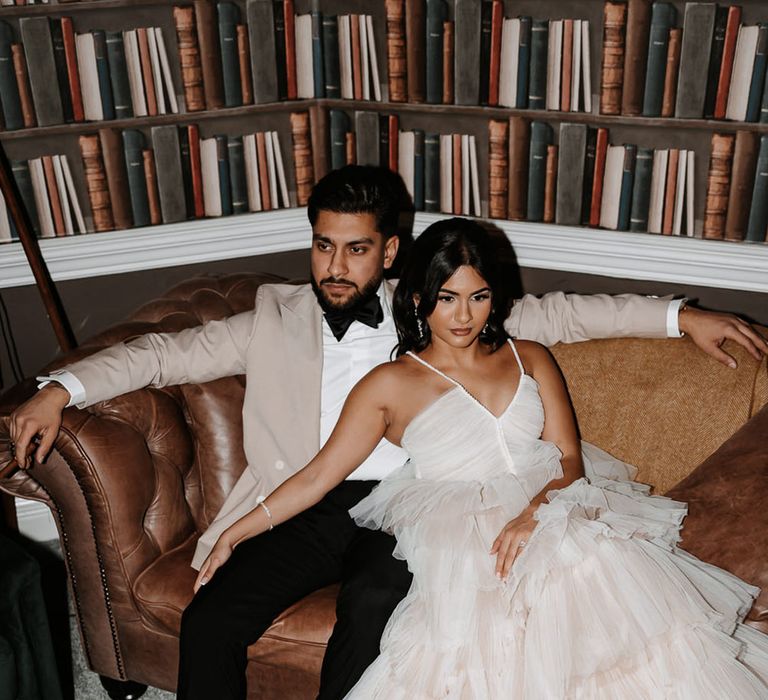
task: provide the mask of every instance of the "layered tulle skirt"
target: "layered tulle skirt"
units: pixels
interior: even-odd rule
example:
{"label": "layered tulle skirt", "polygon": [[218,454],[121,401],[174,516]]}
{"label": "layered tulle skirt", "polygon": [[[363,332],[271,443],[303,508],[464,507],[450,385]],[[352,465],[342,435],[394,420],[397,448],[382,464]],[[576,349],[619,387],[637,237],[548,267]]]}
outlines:
{"label": "layered tulle skirt", "polygon": [[490,547],[503,526],[529,503],[524,482],[509,473],[478,482],[416,479],[411,465],[385,480],[350,512],[359,524],[392,532],[398,539],[396,556],[406,559],[414,577],[411,590],[393,614],[382,639],[381,654],[347,697],[356,699],[415,700],[438,698],[474,700],[573,698],[648,699],[768,698],[768,637],[741,624],[758,591],[727,572],[696,559],[676,546],[686,505],[650,494],[645,486],[630,481],[632,468],[585,444],[586,477],[555,493],[536,512],[537,526],[506,580],[498,580]]}

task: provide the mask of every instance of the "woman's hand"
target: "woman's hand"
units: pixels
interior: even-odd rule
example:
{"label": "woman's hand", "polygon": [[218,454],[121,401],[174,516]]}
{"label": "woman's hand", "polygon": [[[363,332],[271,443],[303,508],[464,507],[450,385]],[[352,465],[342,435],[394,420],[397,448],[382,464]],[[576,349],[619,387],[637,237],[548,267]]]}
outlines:
{"label": "woman's hand", "polygon": [[227,537],[222,535],[217,541],[209,555],[203,563],[193,587],[194,593],[197,593],[200,587],[208,583],[216,571],[230,558],[234,548],[230,543]]}
{"label": "woman's hand", "polygon": [[533,517],[537,506],[530,505],[518,516],[506,524],[495,540],[490,551],[491,555],[497,554],[496,569],[496,574],[501,580],[506,578],[515,560],[527,543],[537,524]]}

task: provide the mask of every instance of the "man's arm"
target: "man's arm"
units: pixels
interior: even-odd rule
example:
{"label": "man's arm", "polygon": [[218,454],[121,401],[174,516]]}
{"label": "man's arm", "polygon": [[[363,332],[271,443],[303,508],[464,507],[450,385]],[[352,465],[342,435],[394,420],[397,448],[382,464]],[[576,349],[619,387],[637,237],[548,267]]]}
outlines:
{"label": "man's arm", "polygon": [[745,322],[733,315],[688,308],[678,317],[681,300],[650,298],[637,295],[581,295],[553,292],[540,297],[526,295],[515,304],[505,326],[510,335],[539,342],[549,346],[562,342],[568,343],[600,338],[621,337],[642,337],[653,338],[678,337],[683,333],[689,334],[698,347],[725,364],[735,367],[735,361],[719,347],[729,338],[742,345],[757,359],[768,352],[768,343]]}

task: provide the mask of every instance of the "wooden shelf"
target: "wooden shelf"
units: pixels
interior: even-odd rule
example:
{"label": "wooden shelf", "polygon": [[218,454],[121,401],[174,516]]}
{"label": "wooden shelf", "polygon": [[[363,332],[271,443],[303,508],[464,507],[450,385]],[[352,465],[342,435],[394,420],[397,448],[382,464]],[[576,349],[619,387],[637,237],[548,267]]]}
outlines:
{"label": "wooden shelf", "polygon": [[[65,15],[98,10],[126,9],[126,4],[124,0],[90,0],[92,1],[50,4],[42,4],[0,7],[0,20],[7,17],[61,15]],[[169,6],[185,4],[183,0],[130,0],[130,6]]]}

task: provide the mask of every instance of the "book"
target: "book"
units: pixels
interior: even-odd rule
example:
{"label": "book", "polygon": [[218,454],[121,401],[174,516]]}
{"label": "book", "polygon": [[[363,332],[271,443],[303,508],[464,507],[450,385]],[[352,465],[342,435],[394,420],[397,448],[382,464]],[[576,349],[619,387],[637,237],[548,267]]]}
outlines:
{"label": "book", "polygon": [[680,236],[682,233],[682,224],[685,213],[685,206],[687,178],[688,150],[681,149],[678,162],[677,179],[675,191],[675,199],[673,209],[673,218],[672,235]]}
{"label": "book", "polygon": [[289,197],[281,146],[279,140],[277,131],[270,131],[271,136],[278,190],[283,207],[290,207],[291,203]]}
{"label": "book", "polygon": [[29,218],[29,224],[33,232],[40,236],[40,225],[35,204],[35,196],[33,190],[29,164],[24,160],[11,160],[11,173],[15,182],[25,210]]}
{"label": "book", "polygon": [[[471,188],[470,157],[469,134],[459,134],[461,161],[460,159],[461,184],[460,213],[465,216],[469,216],[471,209]],[[454,141],[454,157],[456,157],[456,141]],[[453,166],[456,167],[456,159]],[[453,138],[456,139],[456,134]]]}
{"label": "book", "polygon": [[[123,119],[133,117],[133,112],[123,39],[121,31],[108,31],[105,36],[111,86],[116,119]],[[70,72],[70,83],[72,77]],[[75,75],[77,70],[75,65]]]}
{"label": "book", "polygon": [[312,28],[312,17],[308,14],[297,16],[295,22],[296,48],[296,66],[297,98],[302,99],[310,99],[315,97],[314,85],[313,51]]}
{"label": "book", "polygon": [[159,197],[163,223],[170,223],[182,221],[186,218],[186,206],[180,156],[179,139],[176,127],[172,125],[152,126],[151,131],[151,138],[153,147]]}
{"label": "book", "polygon": [[543,122],[533,121],[530,125],[530,138],[527,206],[527,221],[543,221],[544,213],[544,203],[546,176],[547,147],[553,143],[553,134],[551,126]]}
{"label": "book", "polygon": [[670,148],[668,152],[666,182],[664,194],[664,209],[662,219],[662,226],[661,233],[665,235],[672,235],[678,172],[680,157],[680,150],[676,148]]}
{"label": "book", "polygon": [[560,110],[560,92],[562,57],[562,32],[563,24],[562,20],[551,20],[549,28],[549,42],[547,58],[547,76],[546,99],[546,109],[551,110]]}
{"label": "book", "polygon": [[138,117],[143,116],[147,116],[148,110],[144,90],[137,34],[136,30],[127,30],[123,32],[126,64],[130,90],[132,107],[134,115]]}
{"label": "book", "polygon": [[87,231],[82,209],[79,202],[77,193],[68,160],[66,155],[62,154],[55,157],[54,162],[60,164],[70,207],[76,223],[78,233],[86,233]]}
{"label": "book", "polygon": [[384,114],[378,116],[379,128],[379,132],[378,136],[379,140],[379,150],[378,163],[383,166],[390,167],[390,139],[389,116],[390,115]]}
{"label": "book", "polygon": [[11,224],[5,199],[0,191],[0,243],[12,241]]}
{"label": "book", "polygon": [[341,88],[341,97],[344,99],[354,99],[353,62],[351,39],[351,28],[349,15],[342,15],[338,17],[340,78]]}
{"label": "book", "polygon": [[357,153],[356,136],[354,130],[346,133],[346,163],[352,165],[357,164]]}
{"label": "book", "polygon": [[[206,109],[217,109],[224,106],[223,83],[221,60],[221,52],[219,44],[218,25],[215,5],[207,0],[195,0],[193,2],[201,68]],[[158,171],[160,178],[162,183],[161,169]]]}
{"label": "book", "polygon": [[142,153],[143,159],[145,177],[147,185],[147,193],[150,215],[150,222],[153,226],[162,223],[162,218],[160,201],[157,183],[157,175],[153,151],[150,149],[144,149]]}
{"label": "book", "polygon": [[282,100],[288,99],[288,74],[286,36],[285,4],[284,0],[272,0],[274,19],[274,35],[277,89],[277,99]]}
{"label": "book", "polygon": [[85,119],[89,121],[100,121],[104,119],[100,92],[93,34],[89,33],[75,35],[78,69],[79,73]]}
{"label": "book", "polygon": [[387,57],[389,102],[407,102],[407,84],[406,80],[407,68],[404,0],[385,0],[386,23],[387,29]]}
{"label": "book", "polygon": [[520,56],[520,29],[521,25],[519,19],[505,19],[503,22],[501,42],[498,88],[498,105],[513,108],[517,106],[518,88],[518,63]]}
{"label": "book", "polygon": [[530,122],[521,116],[511,116],[509,120],[509,138],[508,167],[509,177],[507,211],[508,218],[512,220],[523,220],[527,219],[528,196],[529,161],[531,148],[531,129]]}
{"label": "book", "polygon": [[417,129],[414,132],[414,186],[413,203],[415,211],[424,211],[425,207],[425,134],[423,130]]}
{"label": "book", "polygon": [[247,134],[243,136],[243,150],[245,174],[247,193],[248,211],[257,212],[262,210],[262,205],[260,189],[260,176],[258,168],[258,159],[257,155],[255,134]]}
{"label": "book", "polygon": [[267,176],[269,187],[271,207],[274,209],[280,208],[274,149],[274,145],[270,132],[264,132],[264,141],[266,154]]}
{"label": "book", "polygon": [[133,223],[131,211],[131,204],[123,145],[120,130],[109,128],[101,128],[98,132],[112,211],[115,229],[124,229],[132,227]]}
{"label": "book", "polygon": [[725,6],[718,6],[716,11],[712,42],[709,59],[707,75],[707,85],[704,104],[703,115],[705,119],[711,119],[714,115],[715,101],[718,88],[718,82],[722,60],[728,14],[729,7]]}
{"label": "book", "polygon": [[277,207],[272,197],[272,189],[270,184],[269,161],[267,150],[266,135],[264,132],[256,132],[256,147],[262,204],[264,210],[271,210]]}
{"label": "book", "polygon": [[706,94],[708,71],[703,70],[703,66],[708,65],[712,44],[716,14],[716,4],[704,2],[687,2],[685,6],[680,57],[680,65],[675,112],[676,118],[703,118]]}
{"label": "book", "polygon": [[399,169],[398,161],[399,149],[399,116],[392,114],[386,116],[388,132],[388,154],[385,154],[385,159],[380,158],[380,165],[388,164],[388,168],[397,173]]}
{"label": "book", "polygon": [[562,64],[560,107],[561,111],[571,111],[571,91],[573,79],[573,54],[574,32],[574,21],[566,18],[563,22]]}
{"label": "book", "polygon": [[36,126],[37,122],[34,110],[34,105],[28,75],[25,56],[21,44],[15,43],[11,47],[14,74],[15,73],[22,115],[23,127],[28,128]]}
{"label": "book", "polygon": [[597,130],[595,150],[595,157],[592,183],[589,221],[589,225],[595,227],[600,226],[601,211],[604,183],[605,167],[608,145],[608,130],[602,127]]}
{"label": "book", "polygon": [[625,157],[625,146],[608,146],[606,152],[602,196],[601,201],[599,223],[600,227],[612,230],[616,230],[618,226],[619,211],[623,169]]}
{"label": "book", "polygon": [[667,59],[662,97],[661,117],[671,117],[675,115],[675,111],[677,98],[678,78],[680,73],[680,65],[682,30],[678,28],[670,28],[667,53]]}
{"label": "book", "polygon": [[763,135],[760,139],[760,144],[757,161],[748,222],[745,236],[745,240],[752,242],[765,242],[768,229],[768,135]]}
{"label": "book", "polygon": [[240,61],[238,53],[237,27],[240,21],[240,8],[232,2],[218,2],[216,6],[218,33],[218,39],[222,74],[223,104],[227,107],[234,107],[243,105],[243,97],[240,76]]}
{"label": "book", "polygon": [[434,133],[426,133],[424,141],[424,210],[427,212],[440,212],[440,139],[438,134]]}
{"label": "book", "polygon": [[531,53],[531,43],[532,21],[531,17],[524,16],[519,18],[520,25],[519,30],[519,50],[517,60],[518,72],[516,84],[517,101],[515,106],[519,109],[526,109],[528,106],[529,82]]}
{"label": "book", "polygon": [[587,126],[583,124],[576,124],[564,122],[560,124],[559,133],[559,154],[555,220],[557,224],[576,226],[580,224],[581,220],[583,177],[586,153],[587,135]]}
{"label": "book", "polygon": [[140,131],[133,129],[123,129],[122,138],[127,179],[133,222],[136,227],[148,226],[151,222],[146,177],[144,167],[143,152],[146,146],[144,136]]}
{"label": "book", "polygon": [[758,36],[752,74],[750,83],[745,120],[751,122],[757,122],[760,117],[760,112],[766,74],[766,65],[768,50],[768,24],[763,23],[759,27]]}
{"label": "book", "polygon": [[324,85],[325,97],[332,99],[340,98],[339,46],[338,25],[337,16],[324,14],[322,21],[323,63]]}
{"label": "book", "polygon": [[[76,44],[74,28],[71,18],[62,16],[60,23],[64,53],[64,57],[67,76],[67,88],[69,92],[72,111],[73,121],[80,122],[85,120],[84,110],[78,65]],[[124,86],[119,82],[122,75],[117,75],[118,88]],[[113,103],[116,96],[113,92]],[[120,40],[122,49],[122,37]],[[123,60],[124,66],[124,53]]]}
{"label": "book", "polygon": [[592,190],[594,182],[594,174],[596,157],[597,139],[597,128],[588,126],[587,131],[583,177],[581,213],[581,223],[587,225],[589,224],[591,213]]}
{"label": "book", "polygon": [[546,108],[547,84],[547,77],[549,34],[549,24],[548,20],[535,19],[532,22],[531,37],[528,103],[528,108],[533,110]]}
{"label": "book", "polygon": [[479,173],[476,137],[474,134],[469,134],[469,154],[470,176],[472,214],[478,217],[482,216],[479,182]]}
{"label": "book", "polygon": [[736,49],[741,23],[741,7],[737,5],[730,5],[728,9],[726,24],[717,90],[715,98],[714,119],[725,119],[728,102]]}
{"label": "book", "polygon": [[668,149],[656,149],[654,154],[651,178],[650,198],[648,216],[648,233],[662,233],[663,220],[669,152]]}
{"label": "book", "polygon": [[648,117],[660,117],[663,98],[663,91],[668,51],[668,43],[670,31],[676,20],[676,8],[668,2],[654,2],[652,6],[645,82],[642,115]]}
{"label": "book", "polygon": [[544,205],[542,222],[546,223],[552,223],[555,221],[556,199],[558,164],[558,146],[551,144],[547,146],[546,165],[544,196]]}
{"label": "book", "polygon": [[753,72],[759,30],[759,26],[748,26],[744,25],[739,30],[734,56],[733,66],[730,89],[728,95],[725,118],[731,120],[742,121],[746,120],[750,85]]}
{"label": "book", "polygon": [[[195,211],[195,192],[193,182],[193,177],[192,156],[190,146],[190,131],[197,128],[196,125],[190,125],[186,127],[182,126],[178,128],[179,145],[182,176],[184,185],[185,205],[187,218],[192,218],[196,216]],[[199,142],[195,140],[195,146],[198,150],[197,154],[199,157]]]}
{"label": "book", "polygon": [[157,94],[155,84],[150,53],[148,35],[147,29],[140,27],[135,30],[138,49],[141,76],[146,102],[146,108],[149,116],[154,116],[159,115]]}
{"label": "book", "polygon": [[350,131],[350,120],[346,113],[340,110],[334,109],[329,110],[331,169],[334,170],[342,167],[346,162],[346,133]]}
{"label": "book", "polygon": [[[279,91],[278,87],[280,72],[280,63],[276,43],[276,30],[268,31],[276,26],[276,20],[272,0],[246,0],[246,13],[251,61],[253,67],[253,103],[258,104],[276,102],[279,98]],[[269,66],[277,64],[277,70],[259,70],[259,66]]]}
{"label": "book", "polygon": [[425,54],[426,26],[425,5],[424,0],[405,0],[405,37],[406,71],[408,101],[414,103],[423,103],[425,99]]}
{"label": "book", "polygon": [[508,180],[509,176],[508,167],[508,131],[509,125],[507,121],[497,120],[489,120],[489,149],[488,168],[489,174],[488,178],[489,186],[489,217],[497,219],[507,219]]}
{"label": "book", "polygon": [[440,212],[450,214],[454,213],[453,208],[453,184],[454,180],[453,175],[453,138],[451,134],[440,134],[439,140],[440,144],[440,155],[439,159],[440,169]]}
{"label": "book", "polygon": [[284,20],[285,52],[286,78],[286,95],[287,99],[296,99],[298,95],[297,90],[296,57],[295,11],[293,0],[283,0]]}
{"label": "book", "polygon": [[382,101],[381,82],[378,61],[378,53],[376,48],[376,44],[372,16],[366,14],[366,29],[368,40],[368,50],[371,72],[371,77],[373,93],[373,98],[377,101]]}
{"label": "book", "polygon": [[64,231],[65,235],[74,235],[74,227],[72,215],[72,208],[70,203],[70,199],[65,180],[62,165],[61,156],[57,154],[51,157],[56,184],[56,188],[59,194],[64,222]]}
{"label": "book", "polygon": [[153,27],[146,28],[146,40],[149,57],[149,64],[152,80],[152,85],[155,97],[157,114],[163,115],[167,113],[166,101],[157,43],[156,35]]}
{"label": "book", "polygon": [[455,36],[454,23],[451,21],[446,21],[443,26],[443,96],[442,100],[443,104],[453,104],[455,99],[454,88],[454,64],[455,58],[454,53],[454,34]]}
{"label": "book", "polygon": [[455,0],[454,21],[454,104],[463,105],[478,105],[480,96],[478,76],[480,72],[480,37],[477,29],[480,24],[480,3],[475,0]]}
{"label": "book", "polygon": [[735,138],[730,184],[728,195],[724,234],[725,240],[743,240],[746,234],[749,220],[750,207],[754,186],[760,145],[758,133],[740,130],[736,133]]}
{"label": "book", "polygon": [[730,185],[731,171],[736,137],[732,134],[720,134],[716,133],[712,135],[705,205],[703,233],[704,238],[722,239],[724,235]]}
{"label": "book", "polygon": [[629,231],[642,232],[648,231],[648,221],[651,187],[651,181],[654,153],[652,148],[644,147],[639,147],[636,154],[629,226]]}
{"label": "book", "polygon": [[583,89],[584,111],[590,115],[592,111],[591,71],[591,63],[590,40],[589,35],[590,27],[589,20],[582,20],[582,38],[581,42],[582,52],[582,73],[583,79],[582,81]]}
{"label": "book", "polygon": [[499,93],[502,27],[504,22],[503,13],[503,3],[499,0],[493,0],[491,7],[491,27],[489,53],[489,68],[488,105],[495,106],[499,105]]}
{"label": "book", "polygon": [[236,27],[236,39],[239,68],[240,86],[242,98],[242,104],[247,105],[253,103],[252,75],[250,49],[247,26],[239,23]]}
{"label": "book", "polygon": [[378,115],[372,112],[356,111],[354,117],[354,130],[356,137],[356,163],[359,165],[379,165],[388,166],[386,162],[380,162],[379,154],[378,121]]}
{"label": "book", "polygon": [[482,105],[488,105],[490,78],[491,44],[492,26],[493,6],[494,0],[479,0],[478,4],[480,9],[480,29],[479,52],[480,59],[479,68],[479,103]]}
{"label": "book", "polygon": [[621,113],[622,91],[624,72],[625,33],[627,20],[627,4],[607,0],[604,6],[603,49],[601,71],[600,114],[616,115]]}
{"label": "book", "polygon": [[293,154],[298,206],[306,206],[314,183],[314,176],[309,123],[309,116],[307,112],[299,112],[290,114],[293,143]]}
{"label": "book", "polygon": [[316,182],[324,177],[330,170],[330,142],[328,137],[330,132],[329,119],[329,110],[316,103],[309,108],[311,145],[313,157],[313,169]]}
{"label": "book", "polygon": [[439,104],[443,102],[443,58],[444,24],[448,19],[448,7],[445,0],[426,0],[425,90],[426,103]]}
{"label": "book", "polygon": [[64,122],[62,103],[57,81],[50,78],[56,74],[56,68],[49,22],[46,16],[37,16],[33,17],[21,17],[18,22],[26,60],[30,84],[38,126],[48,126]]}
{"label": "book", "polygon": [[355,14],[348,14],[351,55],[352,98],[359,101],[363,99],[362,61],[359,22],[359,15]]}
{"label": "book", "polygon": [[[28,161],[31,185],[40,227],[39,235],[43,238],[55,237],[53,218],[43,167],[42,158],[33,158]],[[86,168],[85,175],[90,197],[90,187],[95,185],[94,179],[89,183],[89,175],[93,176],[93,171]],[[108,194],[97,202],[101,203],[105,199],[108,208]],[[96,224],[96,213],[94,213],[94,221]],[[98,141],[97,137],[94,137]]]}
{"label": "book", "polygon": [[58,188],[55,177],[52,157],[48,155],[42,156],[43,169],[46,185],[54,226],[54,231],[56,236],[61,236],[66,235],[62,205]]}
{"label": "book", "polygon": [[310,16],[311,16],[312,54],[313,84],[314,95],[319,98],[326,98],[325,89],[325,79],[323,47],[323,16],[320,9],[320,4],[319,0],[312,0]]}
{"label": "book", "polygon": [[686,202],[686,235],[693,238],[695,231],[694,207],[695,187],[695,152],[692,150],[687,150],[687,157],[686,180],[686,192],[685,196]]}
{"label": "book", "polygon": [[647,63],[651,18],[651,0],[629,0],[627,7],[625,53],[624,70],[624,80],[622,92],[621,113],[625,115],[636,116],[642,114],[643,102],[643,96]]}
{"label": "book", "polygon": [[[101,150],[101,143],[98,135],[83,135],[78,138],[84,168],[87,191],[92,213],[94,230],[98,232],[112,230],[114,226],[110,196]],[[36,198],[39,214],[41,211],[41,202]],[[45,232],[45,222],[41,215],[41,225]],[[35,181],[33,171],[33,186]]]}
{"label": "book", "polygon": [[200,138],[200,154],[205,216],[212,217],[222,216],[222,204],[219,178],[216,138]]}
{"label": "book", "polygon": [[571,76],[571,88],[570,111],[579,111],[580,101],[581,80],[582,66],[582,50],[581,46],[582,38],[582,20],[576,19],[574,22],[572,45]]}
{"label": "book", "polygon": [[176,95],[175,87],[172,76],[167,51],[161,27],[154,27],[154,42],[157,48],[157,52],[164,91],[167,102],[168,109],[175,114],[179,113],[178,103]]}
{"label": "book", "polygon": [[362,94],[362,100],[371,100],[371,66],[369,52],[366,16],[361,14],[358,19],[359,25],[361,64]]}
{"label": "book", "polygon": [[116,118],[107,54],[106,39],[105,31],[97,30],[92,32],[96,66],[101,106],[102,107],[103,119],[112,120]]}
{"label": "book", "polygon": [[[62,20],[55,18],[51,18],[50,23],[51,40],[53,49],[54,59],[56,66],[56,79],[58,83],[59,92],[61,99],[64,121],[68,123],[75,121],[72,97],[69,80]],[[69,24],[71,26],[71,20]]]}
{"label": "book", "polygon": [[187,205],[187,215],[202,219],[205,215],[202,168],[199,127],[195,124],[186,126],[186,139],[180,135],[180,159],[182,167],[182,179],[184,179],[184,141],[188,143],[189,165],[189,173],[191,189],[191,196],[184,197]]}
{"label": "book", "polygon": [[398,148],[398,172],[412,200],[415,200],[415,175],[414,171],[415,143],[414,133],[411,131],[403,131],[399,133]]}
{"label": "book", "polygon": [[219,191],[221,206],[221,216],[229,216],[233,214],[232,199],[232,195],[229,168],[227,137],[223,135],[217,135],[215,138],[216,150],[216,158],[218,170],[218,177]]}
{"label": "book", "polygon": [[227,142],[228,156],[227,160],[229,168],[229,178],[231,189],[231,196],[232,214],[238,214],[245,213],[249,210],[248,203],[248,193],[245,168],[245,160],[243,142],[243,136],[227,136]]}

